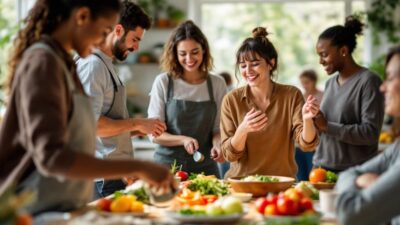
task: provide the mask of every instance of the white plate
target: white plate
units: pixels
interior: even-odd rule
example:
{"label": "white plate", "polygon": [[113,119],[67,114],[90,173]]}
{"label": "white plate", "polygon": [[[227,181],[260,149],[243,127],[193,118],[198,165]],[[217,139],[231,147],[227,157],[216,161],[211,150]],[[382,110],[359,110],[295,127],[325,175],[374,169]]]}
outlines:
{"label": "white plate", "polygon": [[245,214],[239,214],[223,215],[217,216],[197,215],[184,215],[174,212],[168,212],[167,215],[168,216],[182,223],[232,223],[240,220]]}
{"label": "white plate", "polygon": [[99,214],[105,216],[127,216],[140,217],[144,217],[148,215],[149,213],[145,211],[146,212],[114,212],[100,211],[100,210],[96,212]]}

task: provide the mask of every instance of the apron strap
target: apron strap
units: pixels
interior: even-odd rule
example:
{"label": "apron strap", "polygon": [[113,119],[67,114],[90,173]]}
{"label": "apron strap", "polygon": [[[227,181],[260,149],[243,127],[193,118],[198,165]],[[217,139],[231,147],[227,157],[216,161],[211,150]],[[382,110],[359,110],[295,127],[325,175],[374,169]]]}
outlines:
{"label": "apron strap", "polygon": [[[168,83],[167,96],[167,100],[168,100],[172,99],[173,95],[173,81],[170,75],[168,75]],[[207,82],[208,92],[210,100],[210,101],[214,102],[213,90],[212,83],[210,76],[207,76]]]}
{"label": "apron strap", "polygon": [[208,90],[210,101],[214,102],[215,101],[214,98],[213,93],[213,89],[211,79],[209,74],[207,77],[207,84]]}
{"label": "apron strap", "polygon": [[174,89],[173,91],[174,86],[173,85],[173,80],[171,76],[169,74],[168,77],[168,83],[167,96],[167,100],[171,100],[173,97]]}
{"label": "apron strap", "polygon": [[[104,64],[106,67],[112,80],[112,81],[114,88],[115,91],[118,91],[118,87],[116,83],[116,81],[111,71],[108,67],[106,63],[102,57],[97,53],[93,53],[93,55],[97,56]],[[118,76],[117,78],[119,81],[121,85],[122,87],[123,85],[123,84],[119,78]]]}
{"label": "apron strap", "polygon": [[75,86],[71,73],[68,69],[65,63],[55,51],[48,45],[42,42],[38,42],[34,44],[28,49],[30,51],[34,49],[43,49],[45,50],[54,56],[55,58],[60,64],[62,68],[63,69],[67,84],[68,89],[72,92],[76,91],[75,90]]}

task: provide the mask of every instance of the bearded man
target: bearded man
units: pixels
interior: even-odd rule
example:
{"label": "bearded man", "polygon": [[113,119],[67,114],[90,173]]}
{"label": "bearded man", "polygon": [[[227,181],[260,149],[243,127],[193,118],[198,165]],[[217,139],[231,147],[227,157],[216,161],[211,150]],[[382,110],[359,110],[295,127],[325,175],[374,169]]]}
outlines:
{"label": "bearded man", "polygon": [[[131,136],[138,134],[144,135],[149,134],[157,137],[165,131],[167,125],[158,119],[129,118],[126,103],[126,88],[119,78],[112,62],[114,60],[124,61],[130,52],[137,50],[146,30],[150,29],[151,21],[147,14],[137,4],[124,0],[119,22],[113,29],[111,26],[112,31],[106,36],[104,41],[98,49],[93,50],[92,55],[83,59],[77,59],[77,68],[79,77],[87,94],[92,98],[92,104],[94,113],[97,120],[96,155],[99,158],[106,158],[117,159],[132,158],[134,154],[132,145]],[[118,190],[124,189],[127,183],[126,180],[109,180],[99,179],[95,181],[95,194],[94,199],[107,196]]]}

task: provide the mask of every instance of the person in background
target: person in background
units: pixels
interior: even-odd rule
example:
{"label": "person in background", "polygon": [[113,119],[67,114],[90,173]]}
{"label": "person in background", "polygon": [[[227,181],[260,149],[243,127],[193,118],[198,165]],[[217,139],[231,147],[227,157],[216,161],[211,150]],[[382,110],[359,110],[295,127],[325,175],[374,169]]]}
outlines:
{"label": "person in background", "polygon": [[136,160],[101,160],[94,157],[95,143],[95,122],[89,98],[85,94],[76,72],[75,64],[71,56],[73,50],[83,57],[90,55],[93,46],[102,42],[107,34],[111,31],[118,20],[121,4],[118,0],[99,0],[95,1],[77,0],[36,0],[15,40],[15,47],[10,60],[8,82],[9,93],[7,110],[0,128],[0,196],[15,183],[18,192],[32,191],[37,194],[37,200],[26,210],[33,214],[49,211],[68,211],[84,206],[92,199],[93,179],[100,177],[111,179],[115,178],[135,176],[165,191],[173,184],[173,177],[166,168],[153,163]]}
{"label": "person in background", "polygon": [[[220,117],[220,106],[227,89],[223,79],[209,73],[213,65],[208,42],[203,33],[191,20],[182,23],[175,29],[166,44],[161,60],[162,69],[166,72],[156,76],[150,95],[150,101],[148,112],[150,118],[159,118],[167,124],[167,131],[151,140],[160,145],[156,150],[154,157],[156,161],[165,165],[171,165],[176,159],[177,165],[182,165],[182,171],[197,173],[203,172],[207,175],[219,175],[216,162],[224,162],[220,149],[220,133],[219,129]],[[193,155],[197,150],[205,157],[202,162],[194,162]]]}
{"label": "person in background", "polygon": [[318,101],[320,103],[321,103],[323,95],[323,92],[317,88],[318,77],[316,72],[312,69],[309,69],[302,71],[300,75],[299,76],[300,82],[304,90],[303,95],[306,100],[310,94],[311,95],[315,97]]}
{"label": "person in background", "polygon": [[370,159],[376,155],[378,150],[378,141],[384,117],[384,101],[383,96],[379,91],[379,87],[382,82],[376,74],[356,63],[352,55],[356,45],[356,36],[362,33],[363,24],[356,18],[350,16],[346,18],[345,26],[339,25],[333,26],[328,28],[320,34],[316,47],[316,51],[320,59],[320,63],[324,68],[328,75],[333,75],[326,83],[324,96],[321,106],[321,111],[315,119],[315,123],[321,135],[321,141],[315,153],[313,160],[314,166],[324,168],[336,172],[342,171],[352,166],[360,164]]}
{"label": "person in background", "polygon": [[243,79],[247,82],[246,86],[238,88],[228,93],[224,98],[221,111],[221,129],[222,151],[225,159],[231,163],[230,168],[224,178],[252,175],[275,175],[295,177],[297,172],[297,167],[295,161],[295,141],[304,150],[314,150],[319,141],[317,131],[313,123],[313,119],[319,111],[319,105],[317,99],[310,95],[305,102],[300,90],[292,86],[280,84],[273,81],[273,73],[278,65],[278,54],[274,46],[267,37],[268,33],[264,27],[258,27],[253,30],[253,36],[244,40],[236,54],[236,70],[240,72]]}
{"label": "person in background", "polygon": [[[387,148],[384,152],[372,159],[359,166],[351,168],[340,174],[336,187],[339,194],[337,205],[337,213],[340,224],[347,225],[374,225],[383,224],[400,225],[400,209],[399,205],[400,199],[400,178],[399,174],[400,170],[400,133],[397,131],[395,142]],[[385,113],[394,117],[398,121],[400,117],[400,45],[390,51],[386,60],[386,79],[383,83],[380,88],[385,97]],[[399,123],[394,123],[394,130],[400,131]]]}
{"label": "person in background", "polygon": [[234,89],[232,77],[228,72],[222,72],[218,74],[224,79],[224,80],[227,86],[227,90],[228,92]]}
{"label": "person in background", "polygon": [[[133,158],[134,154],[132,145],[131,134],[151,134],[158,137],[166,128],[164,123],[157,119],[129,118],[126,102],[127,103],[126,88],[120,80],[112,62],[114,58],[120,61],[124,61],[130,52],[137,50],[146,30],[150,28],[151,23],[150,19],[147,15],[139,6],[132,2],[128,1],[122,1],[123,5],[120,20],[111,33],[106,37],[105,42],[88,57],[77,59],[77,72],[87,94],[91,97],[93,109],[97,123],[96,134],[96,157],[103,159],[114,159]],[[94,198],[105,197],[117,191],[125,188],[127,180],[108,180],[100,179],[95,182],[95,187]]]}
{"label": "person in background", "polygon": [[[317,100],[320,105],[323,96],[323,92],[317,89],[317,85],[318,77],[316,71],[311,69],[309,69],[301,72],[299,76],[300,81],[304,90],[303,95],[306,100],[310,95],[314,96]],[[310,173],[313,167],[312,159],[314,154],[314,151],[305,152],[301,150],[297,145],[296,147],[295,158],[298,166],[297,179],[300,181],[304,181],[308,180]]]}

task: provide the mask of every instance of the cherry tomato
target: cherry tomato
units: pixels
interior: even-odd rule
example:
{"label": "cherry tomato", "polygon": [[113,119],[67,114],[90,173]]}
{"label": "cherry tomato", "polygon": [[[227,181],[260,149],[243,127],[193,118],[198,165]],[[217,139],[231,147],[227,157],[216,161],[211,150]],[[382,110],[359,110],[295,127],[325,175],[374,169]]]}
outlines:
{"label": "cherry tomato", "polygon": [[264,215],[278,215],[278,210],[276,205],[270,204],[271,205],[267,205],[264,212]]}
{"label": "cherry tomato", "polygon": [[98,200],[96,204],[97,209],[104,211],[110,212],[110,208],[112,201],[111,199],[103,198],[102,198]]}
{"label": "cherry tomato", "polygon": [[300,202],[300,205],[301,211],[313,210],[313,203],[311,199],[309,198],[302,198]]}
{"label": "cherry tomato", "polygon": [[179,171],[177,172],[176,172],[175,176],[176,176],[180,177],[181,181],[186,181],[188,178],[188,173],[187,173],[183,171]]}
{"label": "cherry tomato", "polygon": [[263,214],[267,205],[268,205],[268,202],[266,198],[262,197],[261,197],[257,199],[255,203],[255,206],[258,212]]}
{"label": "cherry tomato", "polygon": [[281,196],[280,198],[279,196],[277,203],[277,207],[279,214],[284,215],[295,215],[299,213],[299,210],[298,203],[289,198],[285,196]]}

